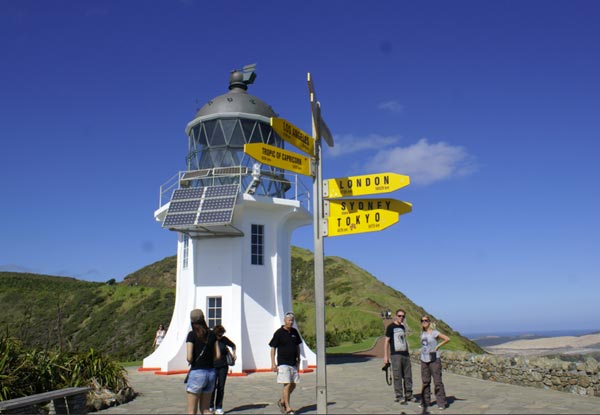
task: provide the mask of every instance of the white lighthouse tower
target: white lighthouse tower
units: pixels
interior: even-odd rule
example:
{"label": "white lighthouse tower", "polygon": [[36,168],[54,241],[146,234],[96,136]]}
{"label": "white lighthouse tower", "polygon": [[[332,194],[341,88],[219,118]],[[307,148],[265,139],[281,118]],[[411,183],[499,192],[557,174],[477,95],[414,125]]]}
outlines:
{"label": "white lighthouse tower", "polygon": [[[309,212],[310,194],[298,177],[281,169],[259,164],[243,152],[244,144],[262,143],[284,148],[284,141],[270,128],[270,117],[276,116],[272,108],[262,100],[247,93],[247,88],[255,79],[254,64],[231,73],[229,92],[211,100],[198,111],[195,117],[186,127],[188,138],[187,170],[180,172],[161,188],[160,208],[153,214],[163,227],[178,232],[176,302],[167,335],[157,350],[144,359],[142,370],[152,370],[159,374],[180,373],[189,369],[185,357],[185,339],[190,329],[189,314],[192,309],[201,307],[211,328],[220,323],[226,328],[228,337],[236,343],[238,359],[231,372],[236,373],[270,370],[270,350],[268,343],[274,331],[281,326],[285,312],[292,311],[291,274],[291,235],[295,229],[312,223],[312,216]],[[316,364],[316,354],[303,345],[300,370]]]}

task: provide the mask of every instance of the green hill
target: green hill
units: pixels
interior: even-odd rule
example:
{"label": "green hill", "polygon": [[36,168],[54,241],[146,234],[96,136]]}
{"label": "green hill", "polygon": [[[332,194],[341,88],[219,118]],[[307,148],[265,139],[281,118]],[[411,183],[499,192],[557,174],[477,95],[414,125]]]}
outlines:
{"label": "green hill", "polygon": [[[118,360],[138,360],[151,353],[154,334],[158,323],[169,324],[175,299],[176,257],[172,256],[149,265],[125,277],[122,283],[98,283],[82,281],[71,278],[22,273],[0,272],[0,302],[2,309],[0,316],[0,330],[18,338],[26,345],[41,348],[59,347],[65,350],[85,350],[91,347],[109,354]],[[325,257],[327,344],[331,346],[346,341],[359,341],[365,338],[382,335],[385,321],[380,318],[381,310],[403,308],[407,311],[411,347],[418,347],[419,316],[426,311],[412,302],[401,293],[386,285],[349,261],[338,257]],[[301,332],[309,344],[314,344],[314,272],[312,251],[292,247],[292,290],[294,298],[294,309]],[[437,320],[439,329],[453,338],[447,349],[483,352],[477,345],[454,331],[441,320]]]}

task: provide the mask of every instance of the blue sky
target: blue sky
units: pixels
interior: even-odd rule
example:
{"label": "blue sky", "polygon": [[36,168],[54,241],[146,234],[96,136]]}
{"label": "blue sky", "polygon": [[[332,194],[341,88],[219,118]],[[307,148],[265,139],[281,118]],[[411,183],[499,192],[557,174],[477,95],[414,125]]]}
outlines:
{"label": "blue sky", "polygon": [[[187,140],[184,129],[199,107],[226,90],[230,70],[257,62],[257,80],[248,91],[269,103],[280,116],[311,132],[306,73],[311,71],[324,115],[337,144],[324,152],[324,178],[392,171],[412,176],[412,185],[385,196],[413,202],[413,212],[382,232],[325,239],[325,254],[346,257],[462,332],[569,329],[600,329],[600,254],[599,138],[600,134],[600,3],[593,1],[430,1],[325,2],[81,1],[0,1],[0,6],[0,163],[1,193],[0,270],[26,271],[98,281],[118,279],[146,265],[175,253],[176,237],[153,220],[160,185],[185,166]],[[312,249],[312,226],[296,232],[293,244]]]}

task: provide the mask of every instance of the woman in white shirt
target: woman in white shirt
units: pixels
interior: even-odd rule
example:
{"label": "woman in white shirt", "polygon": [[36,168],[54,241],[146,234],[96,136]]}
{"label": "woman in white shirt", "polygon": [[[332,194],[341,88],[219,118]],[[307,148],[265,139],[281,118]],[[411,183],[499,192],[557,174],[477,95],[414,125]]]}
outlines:
{"label": "woman in white shirt", "polygon": [[153,345],[155,349],[159,347],[159,346],[163,340],[166,334],[166,330],[165,330],[163,325],[161,324],[160,324],[156,333]]}
{"label": "woman in white shirt", "polygon": [[[431,318],[425,314],[421,319],[421,326],[422,330],[421,335],[421,373],[423,386],[421,406],[425,407],[430,406],[431,398],[431,378],[433,377],[437,405],[439,410],[446,409],[446,398],[444,386],[442,382],[442,367],[438,350],[442,346],[449,342],[450,338],[436,330],[432,327]],[[438,345],[438,339],[442,340]]]}

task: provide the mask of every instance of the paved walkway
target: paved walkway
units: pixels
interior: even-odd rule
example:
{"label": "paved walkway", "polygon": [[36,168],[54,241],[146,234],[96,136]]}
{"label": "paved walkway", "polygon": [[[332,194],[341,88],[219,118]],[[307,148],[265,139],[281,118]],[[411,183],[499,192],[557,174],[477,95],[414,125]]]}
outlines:
{"label": "paved walkway", "polygon": [[[579,396],[563,392],[510,385],[477,379],[444,372],[443,377],[449,405],[445,412],[434,407],[428,408],[430,413],[499,414],[600,414],[600,398]],[[327,372],[328,414],[384,414],[391,413],[420,414],[421,410],[415,402],[402,406],[394,402],[393,388],[387,385],[382,370],[382,359],[364,355],[327,357]],[[158,376],[150,372],[138,372],[136,368],[128,368],[130,382],[140,396],[126,404],[100,411],[106,414],[169,414],[186,413],[186,399],[183,380],[185,375]],[[278,414],[279,410],[276,404],[281,388],[276,382],[274,373],[256,373],[243,377],[228,377],[225,390],[224,409],[228,414]],[[316,372],[301,374],[301,380],[291,399],[292,407],[300,414],[316,414]],[[413,377],[417,395],[420,390],[420,369],[413,363]]]}

